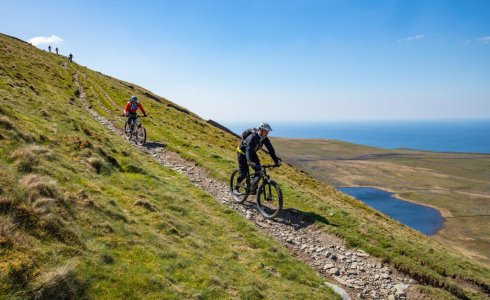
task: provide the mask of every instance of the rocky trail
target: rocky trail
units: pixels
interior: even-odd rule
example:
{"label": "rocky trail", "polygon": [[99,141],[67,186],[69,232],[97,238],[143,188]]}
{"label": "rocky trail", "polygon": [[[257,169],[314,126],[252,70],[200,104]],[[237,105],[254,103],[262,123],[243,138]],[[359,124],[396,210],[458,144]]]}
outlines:
{"label": "rocky trail", "polygon": [[[133,145],[146,154],[151,156],[162,165],[177,171],[187,176],[190,181],[213,197],[218,201],[242,214],[262,232],[272,237],[293,253],[298,258],[316,270],[326,280],[325,284],[330,286],[344,299],[421,299],[425,298],[413,287],[416,281],[400,273],[394,268],[360,250],[346,248],[342,240],[321,230],[316,230],[312,224],[305,221],[305,213],[291,209],[287,209],[282,212],[280,217],[273,220],[266,220],[256,211],[255,203],[250,199],[243,204],[237,204],[232,198],[226,183],[215,179],[210,176],[208,171],[181,157],[177,153],[166,150],[163,144],[149,141],[143,146]],[[118,128],[110,121],[102,117],[86,104],[84,89],[77,78],[84,75],[77,73],[74,77],[74,81],[79,90],[78,98],[85,109],[99,122],[116,134],[124,137],[122,130]],[[271,267],[258,262],[261,267],[273,273],[277,272]],[[287,202],[287,194],[285,198]]]}

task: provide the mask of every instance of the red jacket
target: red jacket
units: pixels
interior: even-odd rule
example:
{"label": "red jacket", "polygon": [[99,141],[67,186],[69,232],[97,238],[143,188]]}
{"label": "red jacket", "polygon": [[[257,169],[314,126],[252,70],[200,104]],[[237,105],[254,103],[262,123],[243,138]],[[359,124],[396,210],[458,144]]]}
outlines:
{"label": "red jacket", "polygon": [[132,104],[132,103],[130,100],[125,107],[124,110],[124,114],[131,113],[137,113],[135,112],[139,109],[138,108],[142,111],[143,115],[146,115],[146,113],[144,109],[140,103]]}

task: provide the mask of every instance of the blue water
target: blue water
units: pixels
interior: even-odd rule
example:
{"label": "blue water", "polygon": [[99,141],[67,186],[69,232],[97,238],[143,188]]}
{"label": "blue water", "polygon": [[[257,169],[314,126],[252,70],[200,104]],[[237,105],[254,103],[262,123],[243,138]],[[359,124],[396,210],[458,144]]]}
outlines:
{"label": "blue water", "polygon": [[426,235],[434,235],[438,230],[442,229],[444,220],[438,210],[425,206],[394,198],[392,193],[386,192],[378,189],[365,187],[341,187],[337,189],[363,202],[369,206],[414,229]]}
{"label": "blue water", "polygon": [[[378,121],[303,123],[270,123],[273,129],[270,135],[274,137],[307,138],[321,138],[339,140],[365,145],[389,149],[406,148],[442,152],[463,152],[490,153],[490,120],[454,120],[452,121]],[[246,128],[257,127],[256,123],[227,123],[222,123],[233,131],[239,134]]]}

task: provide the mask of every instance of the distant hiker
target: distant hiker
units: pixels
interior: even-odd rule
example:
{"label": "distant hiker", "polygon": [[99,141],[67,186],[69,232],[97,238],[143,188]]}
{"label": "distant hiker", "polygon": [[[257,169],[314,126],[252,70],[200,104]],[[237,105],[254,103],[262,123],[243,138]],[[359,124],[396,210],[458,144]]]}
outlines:
{"label": "distant hiker", "polygon": [[55,49],[57,56],[58,54],[58,52],[59,50],[57,46]]}
{"label": "distant hiker", "polygon": [[48,49],[50,53],[51,51],[51,46],[49,44]]}
{"label": "distant hiker", "polygon": [[124,109],[123,114],[128,117],[128,124],[132,129],[133,122],[136,120],[137,114],[138,107],[146,118],[147,115],[143,107],[139,102],[139,99],[135,96],[134,95],[130,97],[130,98]]}
{"label": "distant hiker", "polygon": [[[272,130],[269,124],[265,123],[261,123],[258,129],[247,129],[242,134],[242,139],[237,148],[237,155],[240,175],[237,179],[237,186],[247,177],[247,188],[250,188],[250,182],[248,182],[249,166],[253,168],[255,172],[259,171],[261,167],[259,159],[256,153],[259,150],[265,145],[271,157],[278,167],[280,164],[280,159],[276,156],[275,151],[267,135]],[[256,191],[248,191],[253,193]]]}
{"label": "distant hiker", "polygon": [[73,60],[73,55],[71,52],[68,57],[70,62],[74,61]]}

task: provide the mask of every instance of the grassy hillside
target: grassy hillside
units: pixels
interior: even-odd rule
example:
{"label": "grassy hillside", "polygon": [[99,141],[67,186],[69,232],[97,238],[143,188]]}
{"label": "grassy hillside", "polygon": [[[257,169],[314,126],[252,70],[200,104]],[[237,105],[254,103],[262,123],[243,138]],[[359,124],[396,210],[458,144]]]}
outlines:
{"label": "grassy hillside", "polygon": [[[143,120],[150,139],[207,169],[214,178],[226,181],[235,164],[237,138],[211,125],[185,109],[140,87],[109,77],[76,64],[67,64],[65,59],[1,35],[0,109],[0,137],[3,171],[1,196],[0,263],[0,291],[21,295],[41,290],[54,281],[61,286],[67,282],[75,287],[67,290],[93,297],[118,297],[132,294],[138,297],[189,297],[225,295],[231,297],[312,298],[331,297],[312,270],[290,256],[286,250],[258,233],[242,218],[196,189],[183,177],[158,165],[150,158],[136,151],[120,138],[112,135],[81,108],[74,78],[75,74],[85,90],[87,101],[101,115],[122,127],[121,109],[131,94],[137,95],[152,118]],[[421,290],[431,293],[436,289],[444,289],[461,298],[485,298],[489,291],[490,270],[449,251],[446,247],[378,213],[323,183],[292,167],[286,166],[271,173],[284,190],[286,206],[305,212],[318,228],[343,238],[349,247],[361,248],[393,265],[428,285]],[[261,263],[273,267],[278,273],[271,273],[260,267]]]}
{"label": "grassy hillside", "polygon": [[[162,167],[99,124],[81,108],[73,78],[75,72],[86,72],[92,76],[81,79],[91,93],[91,100],[111,107],[110,96],[123,105],[121,94],[134,92],[122,83],[72,64],[66,65],[66,59],[39,50],[29,45],[0,35],[0,156],[0,298],[31,297],[50,298],[54,296],[74,298],[211,298],[224,297],[263,298],[336,298],[323,284],[323,280],[308,267],[295,259],[282,247],[262,235],[246,220],[195,187],[182,175]],[[175,119],[183,113],[166,103],[146,106],[155,115],[158,108],[163,119]],[[205,134],[219,132],[189,114],[195,125],[206,129]],[[188,120],[182,118],[172,126],[178,136],[185,136],[176,126],[185,127]],[[192,156],[191,146],[185,146],[179,141],[182,152]],[[154,126],[162,126],[163,133],[170,128],[155,120]],[[169,134],[168,144],[178,144]]]}
{"label": "grassy hillside", "polygon": [[490,266],[490,155],[469,153],[442,153],[406,150],[388,150],[329,140],[289,139],[274,139],[277,147],[288,161],[300,167],[321,180],[337,186],[375,186],[395,192],[403,198],[433,206],[441,210],[446,219],[445,227],[434,237],[461,250],[466,254]]}

